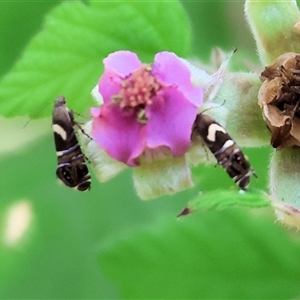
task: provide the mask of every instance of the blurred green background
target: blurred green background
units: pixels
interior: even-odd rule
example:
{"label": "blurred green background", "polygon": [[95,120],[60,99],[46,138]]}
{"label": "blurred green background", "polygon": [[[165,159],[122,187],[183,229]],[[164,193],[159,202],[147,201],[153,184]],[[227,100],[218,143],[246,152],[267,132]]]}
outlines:
{"label": "blurred green background", "polygon": [[[192,189],[178,194],[146,202],[139,200],[133,188],[131,171],[127,170],[109,182],[101,184],[94,178],[92,191],[85,193],[79,193],[58,184],[55,176],[56,160],[49,116],[46,120],[32,121],[24,128],[27,118],[0,119],[0,218],[1,225],[0,264],[0,298],[161,298],[294,298],[300,295],[300,246],[298,234],[277,224],[272,209],[250,210],[234,208],[222,211],[203,211],[177,221],[176,216],[186,204],[199,190],[228,189],[234,185],[221,168],[201,166],[195,170],[196,186]],[[227,51],[238,48],[236,61],[242,60],[245,54],[255,64],[259,65],[255,52],[255,45],[244,18],[242,1],[232,2],[181,1],[190,18],[193,31],[193,54],[208,62],[211,48],[217,46]],[[1,76],[7,73],[20,56],[27,42],[40,30],[44,15],[61,2],[6,2],[0,1],[0,35],[1,41],[0,54]],[[5,237],[9,212],[12,206],[21,203],[28,204],[31,219],[29,228],[23,238],[16,244],[7,242]],[[252,187],[266,189],[269,157],[271,149],[245,149],[259,177],[252,180]]]}

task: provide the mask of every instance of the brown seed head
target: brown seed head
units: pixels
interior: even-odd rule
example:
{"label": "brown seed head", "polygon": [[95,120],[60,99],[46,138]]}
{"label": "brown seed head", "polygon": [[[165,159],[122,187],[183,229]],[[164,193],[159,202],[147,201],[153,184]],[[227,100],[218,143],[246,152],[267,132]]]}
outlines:
{"label": "brown seed head", "polygon": [[261,79],[263,83],[259,91],[258,98],[258,103],[262,109],[263,117],[267,125],[271,132],[271,145],[277,149],[294,146],[300,146],[300,54],[288,52],[280,56],[269,66],[268,65],[261,74]]}

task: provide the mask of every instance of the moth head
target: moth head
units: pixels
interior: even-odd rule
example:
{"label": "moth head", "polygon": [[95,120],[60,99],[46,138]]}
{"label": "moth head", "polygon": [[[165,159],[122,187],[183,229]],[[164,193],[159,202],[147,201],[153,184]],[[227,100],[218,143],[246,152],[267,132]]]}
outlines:
{"label": "moth head", "polygon": [[55,104],[54,107],[66,106],[66,101],[64,96],[60,96],[55,100]]}

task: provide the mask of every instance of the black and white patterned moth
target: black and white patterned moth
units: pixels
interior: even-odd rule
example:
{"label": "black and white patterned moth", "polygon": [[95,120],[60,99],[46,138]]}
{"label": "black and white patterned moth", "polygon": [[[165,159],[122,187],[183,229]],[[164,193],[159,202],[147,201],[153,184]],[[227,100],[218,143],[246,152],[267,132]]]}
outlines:
{"label": "black and white patterned moth", "polygon": [[74,119],[73,113],[66,107],[66,101],[64,96],[59,96],[55,101],[52,116],[52,125],[58,162],[56,173],[57,176],[66,186],[77,189],[79,191],[85,191],[91,189],[91,178],[85,162],[85,159],[77,139],[74,127],[77,123]]}
{"label": "black and white patterned moth", "polygon": [[257,177],[248,160],[241,150],[235,142],[221,125],[212,119],[210,116],[201,113],[196,117],[195,124],[195,128],[205,143],[216,158],[219,164],[225,169],[228,174],[235,182],[241,189],[246,189],[250,182],[250,177],[252,174]]}

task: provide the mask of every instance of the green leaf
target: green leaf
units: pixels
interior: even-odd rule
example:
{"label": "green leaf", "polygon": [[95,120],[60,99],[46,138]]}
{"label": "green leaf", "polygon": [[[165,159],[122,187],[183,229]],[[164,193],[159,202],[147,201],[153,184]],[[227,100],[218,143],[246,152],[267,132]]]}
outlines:
{"label": "green leaf", "polygon": [[[1,200],[0,205],[0,299],[119,299],[119,293],[98,268],[97,259],[98,247],[104,247],[106,238],[118,239],[120,232],[127,232],[129,227],[133,232],[151,222],[159,216],[169,215],[176,216],[177,212],[186,204],[186,200],[195,195],[195,191],[190,190],[170,197],[162,197],[157,201],[142,202],[137,196],[133,187],[131,170],[126,170],[118,176],[105,183],[99,184],[91,168],[92,188],[89,192],[84,193],[76,191],[58,183],[55,175],[57,163],[53,138],[50,126],[43,121],[32,121],[22,131],[23,120],[8,119],[3,122],[0,117],[0,128],[5,128],[5,134],[0,134],[0,145],[6,145],[12,143],[6,151],[1,146],[0,163]],[[19,243],[12,245],[7,242],[6,235],[7,213],[14,205],[24,201],[30,205],[32,214],[32,223],[20,238]],[[13,146],[29,135],[38,135],[37,128],[45,133],[47,126],[49,130],[47,135],[36,139],[33,143],[16,147]],[[13,233],[18,233],[22,218],[18,217],[12,225]]]}
{"label": "green leaf", "polygon": [[242,191],[238,192],[237,190],[217,190],[204,193],[200,193],[199,195],[189,202],[187,206],[180,215],[185,215],[200,209],[224,209],[233,206],[244,206],[250,208],[255,208],[266,207],[271,206],[270,198],[265,192],[258,190],[252,190]]}
{"label": "green leaf", "polygon": [[299,286],[300,262],[296,259],[300,254],[300,245],[292,240],[283,229],[274,223],[274,219],[269,217],[266,212],[262,215],[253,215],[247,214],[241,210],[199,213],[181,219],[179,223],[171,219],[158,221],[154,224],[133,234],[124,236],[121,241],[113,243],[100,253],[99,266],[119,288],[123,299],[267,299],[293,299],[299,296],[300,290]]}
{"label": "green leaf", "polygon": [[8,74],[0,81],[0,113],[7,117],[29,115],[34,118],[50,115],[51,106],[47,105],[59,95],[65,95],[72,109],[79,112],[86,110],[92,103],[90,92],[97,82],[103,70],[102,59],[115,50],[127,49],[136,52],[144,62],[151,62],[155,53],[164,50],[172,51],[181,56],[185,57],[190,51],[190,30],[188,21],[184,11],[178,1],[166,2],[147,2],[147,9],[145,9],[145,2],[133,2],[121,1],[117,2],[97,1],[92,1],[87,5],[81,2],[73,1],[61,4],[47,16],[42,31],[35,36],[29,44],[22,57]]}

